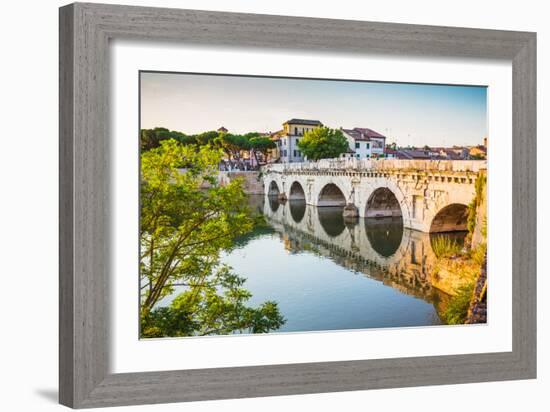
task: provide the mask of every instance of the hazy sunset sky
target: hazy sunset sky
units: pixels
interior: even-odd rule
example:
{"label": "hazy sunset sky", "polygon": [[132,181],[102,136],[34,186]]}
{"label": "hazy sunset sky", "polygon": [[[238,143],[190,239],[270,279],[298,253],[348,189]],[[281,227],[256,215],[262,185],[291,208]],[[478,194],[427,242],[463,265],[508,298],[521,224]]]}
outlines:
{"label": "hazy sunset sky", "polygon": [[367,127],[387,136],[387,143],[395,142],[399,145],[430,146],[474,145],[482,143],[483,137],[487,135],[487,89],[483,87],[339,81],[225,76],[142,72],[141,77],[141,128],[163,127],[189,134],[193,134],[216,129],[224,125],[232,133],[244,133],[252,131],[266,132],[280,130],[283,122],[292,118],[315,119],[332,128]]}

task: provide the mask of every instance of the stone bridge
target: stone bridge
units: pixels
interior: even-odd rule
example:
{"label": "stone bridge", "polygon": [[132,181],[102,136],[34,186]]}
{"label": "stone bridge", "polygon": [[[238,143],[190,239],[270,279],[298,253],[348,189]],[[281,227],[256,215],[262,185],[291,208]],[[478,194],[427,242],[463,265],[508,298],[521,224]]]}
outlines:
{"label": "stone bridge", "polygon": [[351,210],[353,214],[363,217],[402,217],[404,227],[424,232],[443,232],[467,230],[468,206],[475,195],[475,182],[478,175],[486,172],[486,161],[408,160],[326,159],[314,162],[275,164],[264,167],[261,174],[266,195],[287,200],[304,200],[307,204],[320,207],[333,206],[345,206],[345,210]]}

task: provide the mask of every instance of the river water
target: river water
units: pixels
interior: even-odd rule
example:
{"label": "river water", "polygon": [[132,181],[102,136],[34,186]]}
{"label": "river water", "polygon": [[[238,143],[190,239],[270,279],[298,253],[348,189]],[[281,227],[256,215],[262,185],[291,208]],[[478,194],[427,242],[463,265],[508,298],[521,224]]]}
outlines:
{"label": "river water", "polygon": [[[277,302],[286,322],[277,332],[292,332],[437,325],[442,324],[441,313],[449,297],[432,285],[431,269],[437,260],[432,249],[430,235],[404,228],[400,218],[359,219],[351,223],[343,221],[342,208],[309,206],[302,201],[279,202],[275,199],[262,196],[250,196],[250,202],[253,209],[264,216],[266,224],[236,241],[233,249],[222,254],[222,263],[230,265],[235,273],[248,279],[243,286],[253,294],[248,305],[256,306],[268,300]],[[161,301],[160,305],[167,305],[181,290],[176,289],[174,293]]]}

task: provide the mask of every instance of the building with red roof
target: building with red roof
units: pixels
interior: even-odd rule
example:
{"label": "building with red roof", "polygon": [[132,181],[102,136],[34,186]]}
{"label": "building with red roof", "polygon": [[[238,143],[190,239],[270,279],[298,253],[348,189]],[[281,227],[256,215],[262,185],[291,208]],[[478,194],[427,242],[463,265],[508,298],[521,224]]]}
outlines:
{"label": "building with red roof", "polygon": [[347,129],[341,128],[341,131],[348,141],[349,146],[355,153],[355,157],[359,159],[384,157],[385,151],[385,145],[386,137],[379,133],[369,128],[362,128],[356,127],[352,129]]}

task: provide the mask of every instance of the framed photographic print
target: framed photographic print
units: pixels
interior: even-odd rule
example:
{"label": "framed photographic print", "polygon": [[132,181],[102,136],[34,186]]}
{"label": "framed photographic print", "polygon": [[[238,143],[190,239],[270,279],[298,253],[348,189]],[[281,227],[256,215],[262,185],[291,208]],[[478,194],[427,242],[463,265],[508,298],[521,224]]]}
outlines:
{"label": "framed photographic print", "polygon": [[536,37],[533,33],[77,3],[60,8],[60,402],[78,408],[533,378],[536,374],[535,212],[536,94]]}

